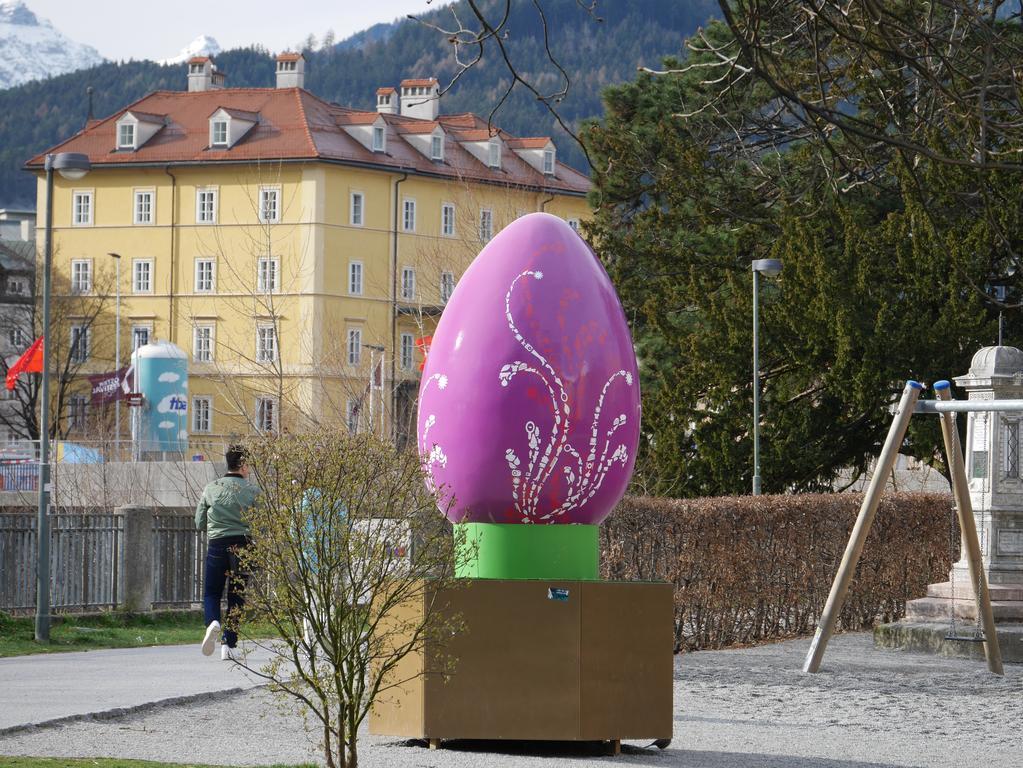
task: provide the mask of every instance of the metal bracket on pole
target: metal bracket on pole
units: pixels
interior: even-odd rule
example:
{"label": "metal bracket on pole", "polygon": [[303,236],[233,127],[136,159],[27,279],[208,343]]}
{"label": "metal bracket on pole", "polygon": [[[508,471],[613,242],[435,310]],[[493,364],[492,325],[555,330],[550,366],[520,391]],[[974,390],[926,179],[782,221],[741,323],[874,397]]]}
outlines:
{"label": "metal bracket on pole", "polygon": [[912,380],[906,383],[891,426],[857,517],[852,533],[830,592],[803,667],[804,672],[814,673],[818,670],[829,640],[833,633],[863,548],[889,476],[896,460],[916,404],[923,386]]}
{"label": "metal bracket on pole", "polygon": [[[974,518],[963,456],[951,409],[940,411],[942,431],[948,464],[953,482],[953,490],[964,549],[977,603],[977,611],[982,620],[985,639],[984,648],[989,671],[999,675],[1004,673],[987,582],[983,569],[982,556]],[[963,405],[952,400],[949,381],[939,381],[933,385],[939,404]],[[950,610],[954,612],[955,606],[950,604]],[[991,401],[983,404],[990,407]],[[1015,401],[1022,406],[1023,401]]]}

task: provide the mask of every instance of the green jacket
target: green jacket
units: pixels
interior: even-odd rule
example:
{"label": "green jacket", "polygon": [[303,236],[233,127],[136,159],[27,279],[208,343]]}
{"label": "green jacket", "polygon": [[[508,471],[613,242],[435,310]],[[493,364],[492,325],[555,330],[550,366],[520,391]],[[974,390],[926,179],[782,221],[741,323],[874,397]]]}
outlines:
{"label": "green jacket", "polygon": [[258,494],[258,488],[237,475],[227,475],[213,481],[206,485],[196,508],[195,521],[197,530],[205,530],[209,540],[236,536],[248,536],[250,532],[249,524],[244,518],[246,511],[252,507]]}

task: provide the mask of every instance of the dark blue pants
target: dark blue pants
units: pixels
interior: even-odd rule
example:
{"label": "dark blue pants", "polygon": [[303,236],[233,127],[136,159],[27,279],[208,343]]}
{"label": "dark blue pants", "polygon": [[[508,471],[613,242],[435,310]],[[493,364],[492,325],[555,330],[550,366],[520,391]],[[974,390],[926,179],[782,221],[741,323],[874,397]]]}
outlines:
{"label": "dark blue pants", "polygon": [[[206,627],[215,620],[223,623],[221,612],[221,602],[226,585],[227,593],[228,619],[237,621],[237,613],[244,604],[244,587],[248,577],[239,566],[237,550],[247,545],[248,541],[247,537],[227,537],[208,540],[205,572],[203,601]],[[222,637],[222,643],[233,649],[237,644],[237,632],[225,628]]]}

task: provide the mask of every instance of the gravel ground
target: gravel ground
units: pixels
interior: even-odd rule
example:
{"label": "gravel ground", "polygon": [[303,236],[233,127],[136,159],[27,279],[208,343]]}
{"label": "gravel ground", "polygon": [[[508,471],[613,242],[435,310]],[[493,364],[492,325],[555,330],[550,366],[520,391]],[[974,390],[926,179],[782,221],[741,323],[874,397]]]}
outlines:
{"label": "gravel ground", "polygon": [[[428,751],[424,745],[365,735],[360,755],[364,766],[466,768],[493,767],[579,766],[602,762],[695,768],[848,768],[872,766],[942,766],[961,764],[1005,768],[1023,763],[1019,739],[1023,720],[1023,666],[1009,664],[1004,678],[993,677],[977,662],[874,649],[869,634],[848,634],[832,640],[819,675],[803,675],[799,670],[810,641],[801,640],[748,649],[697,653],[676,658],[675,739],[664,753],[628,744],[620,757],[604,757],[589,745],[480,742],[448,742],[441,751]],[[163,708],[107,720],[91,720],[15,733],[0,739],[0,755],[102,756],[224,764],[289,763],[318,760],[315,745],[304,735],[301,717],[277,708],[263,689],[223,698]]]}

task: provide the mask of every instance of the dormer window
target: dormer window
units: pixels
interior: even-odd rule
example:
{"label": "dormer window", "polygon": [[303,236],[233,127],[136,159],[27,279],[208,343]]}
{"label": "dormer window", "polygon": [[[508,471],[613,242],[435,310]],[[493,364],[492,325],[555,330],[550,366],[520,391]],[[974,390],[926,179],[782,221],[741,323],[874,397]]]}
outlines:
{"label": "dormer window", "polygon": [[444,158],[443,148],[444,150],[444,139],[442,135],[433,135],[431,142],[431,159],[438,161],[442,161]]}
{"label": "dormer window", "polygon": [[488,146],[488,166],[492,168],[501,168],[501,149],[500,144],[496,139],[492,139]]}
{"label": "dormer window", "polygon": [[543,173],[546,175],[553,175],[555,171],[555,152],[551,149],[546,149],[543,153]]}
{"label": "dormer window", "polygon": [[381,152],[385,151],[385,131],[384,126],[373,126],[372,148],[374,152]]}
{"label": "dormer window", "polygon": [[211,146],[218,147],[224,147],[228,146],[228,120],[213,120],[211,123]]}
{"label": "dormer window", "polygon": [[118,126],[118,149],[135,149],[135,125],[131,123],[120,123]]}

